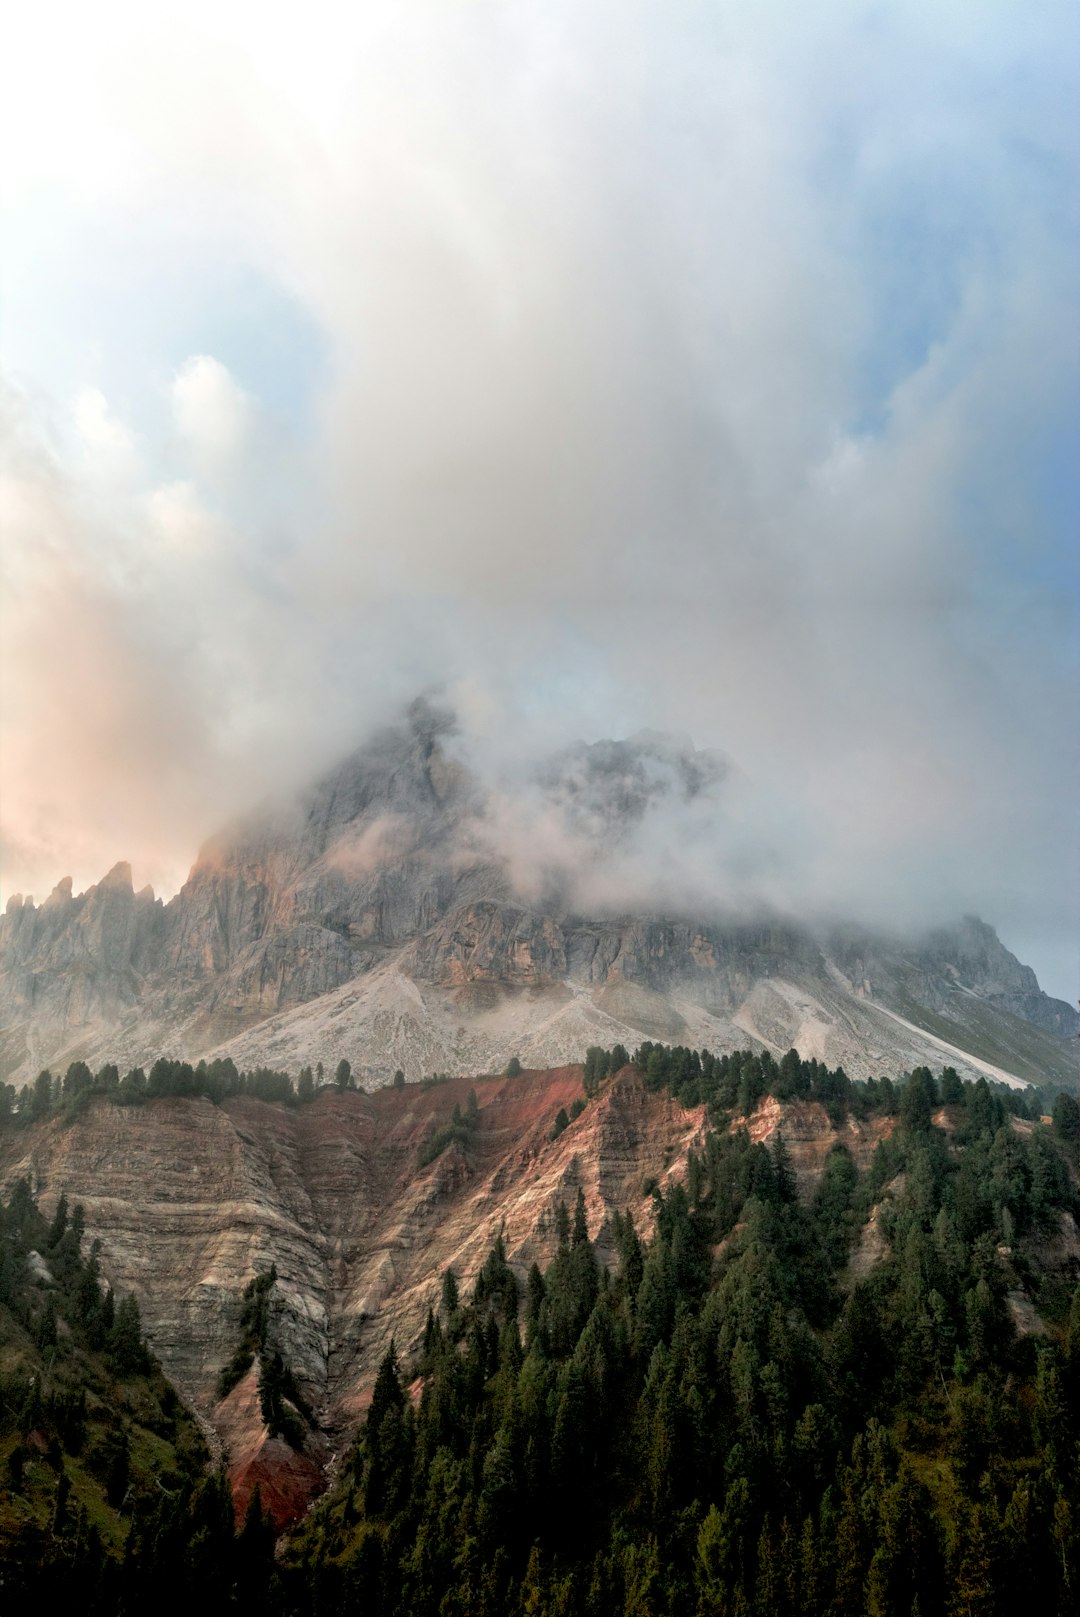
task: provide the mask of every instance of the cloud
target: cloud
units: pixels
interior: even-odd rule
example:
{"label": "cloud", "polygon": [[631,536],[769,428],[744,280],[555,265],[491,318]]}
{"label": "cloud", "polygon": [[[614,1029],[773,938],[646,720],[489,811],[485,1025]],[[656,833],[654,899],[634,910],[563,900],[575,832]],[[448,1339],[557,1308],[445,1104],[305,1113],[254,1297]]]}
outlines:
{"label": "cloud", "polygon": [[[24,376],[6,497],[22,533],[6,564],[19,582],[3,657],[21,662],[3,724],[25,782],[3,810],[19,849],[83,840],[88,861],[187,855],[233,806],[331,759],[430,682],[443,682],[463,717],[472,754],[506,784],[505,835],[517,845],[550,838],[566,867],[583,856],[557,805],[534,798],[519,827],[509,799],[539,755],[648,728],[684,733],[735,763],[718,824],[673,792],[653,802],[618,879],[657,895],[709,880],[792,907],[914,919],[973,909],[1046,945],[1063,993],[1074,962],[1060,946],[1075,914],[1076,757],[1069,711],[1077,673],[1076,578],[1054,445],[1064,445],[1077,390],[1076,248],[1067,223],[1076,173],[1074,20],[1064,6],[793,5],[696,8],[546,2],[470,7],[314,5],[302,30],[241,5],[192,4],[167,15],[111,4],[93,18],[62,7],[64,97],[30,93],[52,68],[57,17],[22,22],[28,71],[4,114],[17,125],[7,219],[26,222],[47,186],[108,231],[137,302],[163,262],[243,266],[283,289],[324,336],[328,360],[321,390],[291,435],[273,424],[207,308],[184,347],[144,357],[162,408],[126,422],[123,396],[100,378],[126,334],[108,328],[73,411],[45,408]],[[124,744],[101,717],[70,737],[79,681],[36,649],[60,614],[102,703],[123,715]],[[82,817],[107,778],[131,809],[112,825]],[[50,773],[59,749],[69,754],[70,804]],[[672,853],[679,839],[697,850],[684,878]],[[48,127],[60,103],[80,133]]]}
{"label": "cloud", "polygon": [[[0,388],[5,455],[0,470],[0,523],[5,538],[0,573],[0,762],[3,820],[0,866],[4,890],[47,891],[61,874],[71,873],[82,886],[99,877],[117,847],[128,847],[141,879],[172,892],[187,873],[198,836],[272,787],[278,775],[273,757],[275,680],[292,692],[283,712],[305,687],[294,668],[288,606],[270,587],[251,587],[251,544],[189,481],[154,484],[130,434],[101,397],[80,400],[74,415],[80,429],[78,453],[66,453],[63,419],[9,384]],[[123,479],[104,475],[119,459],[124,465]],[[268,646],[274,648],[272,674],[264,666]]]}
{"label": "cloud", "polygon": [[347,827],[334,843],[325,861],[327,869],[339,871],[350,879],[359,879],[387,865],[418,854],[417,829],[403,815],[386,814],[359,828]]}
{"label": "cloud", "polygon": [[209,355],[197,355],[187,360],[175,376],[170,390],[176,429],[199,461],[213,470],[222,464],[228,465],[244,452],[252,431],[253,403],[220,362]]}
{"label": "cloud", "polygon": [[75,430],[85,453],[85,469],[89,479],[102,481],[111,486],[130,484],[137,472],[137,452],[132,433],[113,415],[103,394],[96,388],[86,387],[79,392],[74,402],[73,415]]}

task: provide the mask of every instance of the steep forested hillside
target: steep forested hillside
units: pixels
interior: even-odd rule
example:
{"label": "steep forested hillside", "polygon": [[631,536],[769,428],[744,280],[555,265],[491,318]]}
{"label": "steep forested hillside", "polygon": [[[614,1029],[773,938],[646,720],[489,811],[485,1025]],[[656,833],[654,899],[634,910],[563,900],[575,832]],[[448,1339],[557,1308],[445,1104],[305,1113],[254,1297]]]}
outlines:
{"label": "steep forested hillside", "polygon": [[[228,1485],[145,1346],[135,1303],[103,1289],[95,1250],[83,1256],[82,1214],[62,1201],[47,1221],[21,1181],[0,1219],[0,1591],[12,1611],[52,1593],[104,1613],[200,1607],[298,1617],[499,1614],[779,1617],[1009,1617],[1024,1602],[1047,1614],[1076,1609],[1080,1473],[1080,1256],[1076,1100],[1062,1093],[1048,1122],[1024,1095],[918,1068],[903,1081],[852,1085],[842,1071],[797,1056],[727,1055],[649,1044],[587,1051],[578,1099],[555,1110],[559,1079],[530,1151],[587,1150],[588,1125],[620,1091],[704,1119],[677,1175],[661,1150],[625,1210],[591,1231],[585,1197],[556,1203],[549,1264],[514,1268],[500,1236],[479,1273],[430,1275],[431,1309],[421,1345],[386,1353],[362,1427],[337,1464],[336,1484],[274,1556],[258,1492],[237,1535]],[[485,1114],[472,1091],[443,1130],[442,1151],[467,1178]],[[166,1094],[234,1083],[234,1075],[159,1063],[146,1089]],[[249,1285],[235,1355],[250,1369],[274,1270]],[[827,1111],[834,1145],[808,1169],[794,1127]],[[39,1099],[76,1130],[93,1086],[77,1081]],[[440,1142],[435,1110],[407,1136],[421,1176]],[[403,1085],[402,1109],[439,1095]],[[277,1415],[304,1411],[290,1382]],[[281,1074],[241,1080],[271,1089]]]}
{"label": "steep forested hillside", "polygon": [[247,1590],[265,1586],[271,1567],[272,1540],[257,1504],[239,1536],[234,1531],[232,1499],[223,1473],[211,1470],[208,1451],[196,1424],[146,1348],[136,1303],[129,1295],[118,1300],[101,1284],[96,1250],[82,1255],[82,1210],[62,1200],[51,1222],[39,1214],[28,1181],[21,1181],[0,1213],[0,1606],[6,1612],[76,1609],[105,1617],[151,1610],[171,1611],[178,1596],[198,1599],[204,1611],[247,1609]]}
{"label": "steep forested hillside", "polygon": [[582,1203],[561,1221],[558,1255],[543,1276],[535,1266],[522,1293],[497,1243],[467,1303],[447,1273],[418,1364],[404,1366],[391,1349],[342,1480],[287,1547],[280,1588],[285,1612],[304,1612],[645,1614],[735,1613],[899,1617],[1076,1609],[1080,1308],[1075,1259],[1060,1251],[1062,1214],[1078,1211],[1073,1170],[1048,1129],[1014,1124],[986,1086],[953,1086],[944,1112],[929,1073],[917,1073],[894,1096],[900,1123],[863,1176],[839,1143],[810,1206],[801,1205],[782,1136],[769,1151],[739,1133],[712,1132],[682,1185],[660,1200],[655,1240],[643,1246],[629,1214],[618,1222],[619,1267],[610,1276],[593,1257]]}

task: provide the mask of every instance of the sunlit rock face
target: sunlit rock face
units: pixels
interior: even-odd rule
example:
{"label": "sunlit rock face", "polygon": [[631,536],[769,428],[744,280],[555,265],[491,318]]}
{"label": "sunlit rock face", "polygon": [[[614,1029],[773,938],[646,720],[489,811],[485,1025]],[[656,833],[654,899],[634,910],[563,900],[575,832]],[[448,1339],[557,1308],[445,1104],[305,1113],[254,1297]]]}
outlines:
{"label": "sunlit rock face", "polygon": [[[685,741],[653,734],[572,748],[540,763],[512,802],[480,784],[454,756],[453,723],[423,701],[289,806],[240,821],[204,846],[182,891],[166,906],[133,886],[125,864],[81,896],[63,881],[43,905],[13,899],[0,923],[0,1066],[18,1084],[74,1058],[144,1064],[165,1053],[191,1058],[225,1052],[242,1063],[298,1067],[347,1057],[370,1086],[394,1073],[492,1071],[515,1053],[541,1067],[577,1059],[589,1042],[636,1044],[644,1036],[723,1050],[748,1045],[841,1063],[854,1077],[950,1061],[964,1074],[1055,1081],[1075,1071],[1076,1012],[1041,993],[1035,979],[977,919],[907,943],[848,927],[816,931],[775,916],[727,918],[705,894],[672,915],[617,907],[618,883],[593,881],[595,871],[611,872],[648,815],[715,800],[721,805],[731,766]],[[607,900],[589,911],[578,901],[602,890]]]}

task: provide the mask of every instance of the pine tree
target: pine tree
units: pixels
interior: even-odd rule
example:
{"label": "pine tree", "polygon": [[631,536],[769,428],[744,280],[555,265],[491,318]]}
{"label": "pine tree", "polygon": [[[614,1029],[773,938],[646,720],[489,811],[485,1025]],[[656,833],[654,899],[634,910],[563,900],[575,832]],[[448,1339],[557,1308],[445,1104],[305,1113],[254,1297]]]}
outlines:
{"label": "pine tree", "polygon": [[940,1096],[942,1105],[952,1107],[962,1105],[964,1098],[964,1087],[955,1069],[947,1065],[942,1071],[940,1086]]}
{"label": "pine tree", "polygon": [[527,1336],[530,1340],[539,1327],[546,1291],[544,1280],[538,1265],[534,1262],[530,1267],[526,1283],[526,1296],[525,1319]]}
{"label": "pine tree", "polygon": [[404,1402],[404,1394],[401,1386],[395,1340],[391,1339],[390,1345],[380,1364],[367,1417],[367,1428],[376,1430],[387,1411],[392,1408],[400,1410]]}
{"label": "pine tree", "polygon": [[791,1161],[790,1153],[786,1145],[782,1132],[778,1131],[773,1142],[772,1156],[777,1200],[783,1204],[794,1204],[797,1199],[797,1183]]}
{"label": "pine tree", "polygon": [[48,1116],[52,1107],[53,1095],[53,1078],[48,1069],[43,1069],[36,1078],[32,1089],[30,1101],[30,1121],[38,1121]]}
{"label": "pine tree", "polygon": [[1080,1137],[1080,1104],[1074,1096],[1062,1090],[1055,1099],[1052,1115],[1054,1132],[1061,1140],[1074,1145]]}
{"label": "pine tree", "polygon": [[68,1201],[65,1193],[61,1192],[47,1239],[48,1248],[54,1248],[58,1246],[67,1229],[68,1219]]}
{"label": "pine tree", "polygon": [[921,1066],[913,1070],[904,1088],[901,1104],[901,1122],[912,1134],[925,1133],[931,1128],[932,1112],[937,1098],[933,1078],[928,1068]]}
{"label": "pine tree", "polygon": [[140,1314],[134,1294],[127,1294],[121,1300],[115,1311],[114,1323],[109,1334],[109,1350],[122,1375],[140,1372],[146,1364],[146,1350],[144,1345]]}
{"label": "pine tree", "polygon": [[441,1302],[441,1310],[448,1326],[456,1326],[460,1305],[458,1284],[453,1269],[449,1268],[444,1273],[442,1279]]}

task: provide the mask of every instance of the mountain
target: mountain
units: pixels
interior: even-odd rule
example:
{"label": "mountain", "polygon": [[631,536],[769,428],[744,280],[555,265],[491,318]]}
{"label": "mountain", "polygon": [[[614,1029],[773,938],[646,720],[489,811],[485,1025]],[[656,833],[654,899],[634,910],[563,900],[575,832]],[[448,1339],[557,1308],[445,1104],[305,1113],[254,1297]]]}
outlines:
{"label": "mountain", "polygon": [[0,1063],[7,1078],[27,1082],[46,1064],[150,1061],[163,1051],[187,1058],[229,1053],[242,1065],[333,1066],[344,1056],[371,1086],[393,1075],[498,1070],[515,1054],[535,1067],[575,1060],[590,1043],[635,1045],[643,1035],[720,1051],[749,1046],[781,1053],[791,1046],[859,1076],[951,1061],[964,1075],[1055,1085],[1076,1078],[1077,1012],[1042,993],[1033,973],[1006,950],[990,927],[973,918],[917,939],[891,938],[851,927],[811,928],[782,917],[731,918],[714,902],[626,905],[620,886],[638,830],[666,813],[721,802],[730,763],[681,739],[644,732],[626,741],[579,745],[541,762],[515,798],[482,782],[454,757],[452,718],[419,701],[402,724],[387,728],[288,807],[248,817],[205,844],[181,892],[167,904],[134,887],[125,863],[81,895],[63,880],[41,906],[13,897],[0,923]]}

